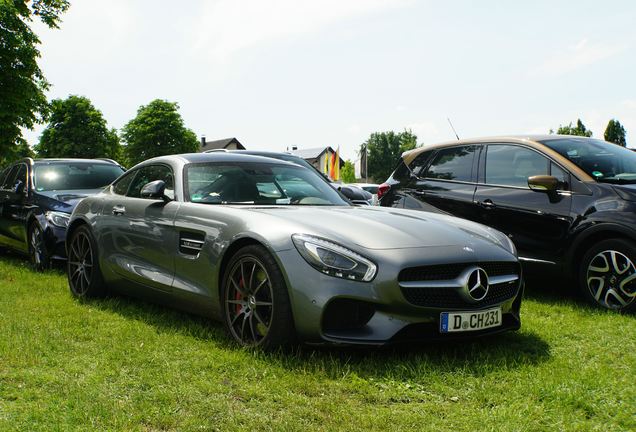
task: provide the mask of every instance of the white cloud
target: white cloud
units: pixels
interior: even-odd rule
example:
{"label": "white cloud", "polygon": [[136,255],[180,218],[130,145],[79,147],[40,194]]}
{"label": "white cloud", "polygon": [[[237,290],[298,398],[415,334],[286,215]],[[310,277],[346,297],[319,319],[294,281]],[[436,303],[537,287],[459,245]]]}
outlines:
{"label": "white cloud", "polygon": [[362,14],[402,6],[407,0],[324,0],[320,1],[298,0],[279,0],[265,2],[261,0],[221,0],[206,4],[194,29],[195,44],[192,49],[209,61],[225,62],[234,54],[247,48],[290,36],[315,32],[338,21]]}
{"label": "white cloud", "polygon": [[611,57],[623,52],[628,46],[622,43],[614,44],[608,44],[601,42],[590,43],[589,39],[585,38],[574,45],[555,53],[538,66],[530,71],[530,75],[535,76],[547,76],[551,77],[560,76]]}
{"label": "white cloud", "polygon": [[[416,135],[418,139],[418,143],[427,143],[429,144],[447,140],[450,139],[449,137],[440,133],[440,130],[434,122],[430,121],[422,121],[420,122],[412,123],[407,125],[405,129],[410,129]],[[450,125],[448,130],[452,133],[450,130]]]}

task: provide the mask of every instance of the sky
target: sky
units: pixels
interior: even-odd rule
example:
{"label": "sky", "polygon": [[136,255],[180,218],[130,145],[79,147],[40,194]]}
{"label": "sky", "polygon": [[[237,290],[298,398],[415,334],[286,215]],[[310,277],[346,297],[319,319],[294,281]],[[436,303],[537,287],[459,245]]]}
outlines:
{"label": "sky", "polygon": [[[102,111],[110,127],[120,129],[135,116],[138,108],[157,98],[178,102],[186,126],[209,140],[236,137],[249,149],[283,151],[294,146],[305,148],[328,146],[340,148],[343,158],[356,160],[358,148],[372,132],[411,129],[423,145],[455,139],[446,118],[450,118],[461,138],[506,134],[543,133],[579,119],[601,139],[608,121],[615,117],[627,128],[627,145],[636,148],[636,1],[511,1],[321,0],[192,0],[181,2],[154,0],[73,1],[57,31],[33,24],[42,42],[40,65],[51,86],[49,98],[65,98],[71,94],[86,96]],[[31,145],[36,143],[43,127],[24,133]]]}

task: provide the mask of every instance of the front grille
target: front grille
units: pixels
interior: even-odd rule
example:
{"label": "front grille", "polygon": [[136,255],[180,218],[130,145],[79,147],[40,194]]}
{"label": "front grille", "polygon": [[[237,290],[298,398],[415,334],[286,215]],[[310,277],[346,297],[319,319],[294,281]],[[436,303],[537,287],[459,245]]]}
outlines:
{"label": "front grille", "polygon": [[461,308],[469,305],[473,307],[483,307],[501,303],[514,297],[518,290],[518,282],[512,282],[503,284],[491,285],[485,298],[477,303],[467,303],[461,296],[456,288],[401,288],[403,294],[408,302],[417,306],[443,308]]}
{"label": "front grille", "polygon": [[[476,303],[469,303],[460,295],[459,288],[426,288],[422,287],[416,288],[400,287],[403,295],[408,302],[417,306],[455,309],[468,306],[475,307],[484,307],[501,303],[515,297],[519,288],[519,281],[490,285],[488,293],[484,299]],[[462,271],[470,266],[478,266],[484,269],[489,276],[520,275],[519,264],[514,262],[485,262],[483,263],[467,263],[436,265],[408,268],[401,271],[399,275],[399,282],[451,280],[459,276]]]}
{"label": "front grille", "polygon": [[476,262],[474,263],[463,263],[447,264],[424,266],[407,268],[402,270],[398,277],[399,282],[412,281],[449,280],[456,278],[465,269],[470,266],[477,266],[483,268],[489,276],[495,276],[515,274],[519,275],[519,264],[515,262]]}

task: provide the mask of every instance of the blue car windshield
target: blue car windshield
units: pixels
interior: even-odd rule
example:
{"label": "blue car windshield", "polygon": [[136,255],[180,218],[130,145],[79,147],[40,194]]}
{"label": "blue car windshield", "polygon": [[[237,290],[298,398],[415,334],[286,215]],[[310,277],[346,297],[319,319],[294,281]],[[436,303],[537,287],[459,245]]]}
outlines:
{"label": "blue car windshield", "polygon": [[99,189],[104,187],[110,184],[125,171],[117,165],[104,163],[78,162],[46,162],[44,163],[36,163],[34,167],[34,186],[36,191],[80,190]]}
{"label": "blue car windshield", "polygon": [[191,164],[186,167],[186,187],[189,200],[196,203],[211,204],[284,205],[301,205],[346,206],[350,205],[318,174],[312,170],[289,164],[247,163],[225,163],[213,163]]}
{"label": "blue car windshield", "polygon": [[573,138],[552,139],[540,141],[545,145],[568,159],[599,182],[618,183],[636,183],[636,153],[618,145],[595,139],[571,137]]}

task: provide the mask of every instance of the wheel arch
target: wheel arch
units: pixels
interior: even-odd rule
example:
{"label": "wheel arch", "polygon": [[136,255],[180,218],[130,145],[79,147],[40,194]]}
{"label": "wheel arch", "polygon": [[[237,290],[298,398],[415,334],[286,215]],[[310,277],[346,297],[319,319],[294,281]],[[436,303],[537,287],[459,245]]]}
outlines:
{"label": "wheel arch", "polygon": [[636,243],[636,232],[622,225],[610,223],[602,223],[589,228],[577,236],[569,249],[566,259],[567,272],[575,281],[578,278],[577,267],[588,249],[594,244],[602,240],[615,239],[630,240]]}
{"label": "wheel arch", "polygon": [[271,255],[278,266],[284,278],[290,300],[292,296],[292,291],[290,287],[287,273],[279,257],[267,242],[262,239],[257,235],[245,234],[235,238],[223,252],[218,270],[217,281],[217,297],[220,305],[222,302],[221,296],[223,279],[229,262],[236,252],[242,248],[251,245],[263,246]]}

